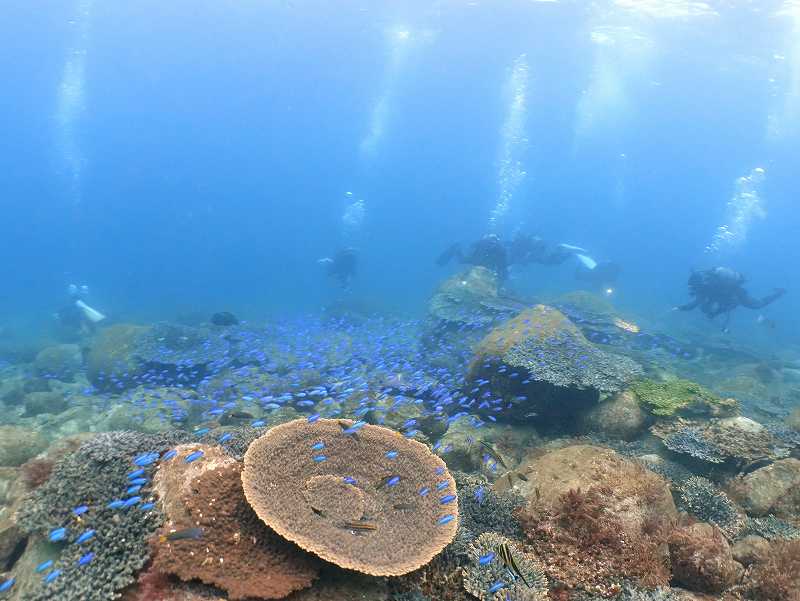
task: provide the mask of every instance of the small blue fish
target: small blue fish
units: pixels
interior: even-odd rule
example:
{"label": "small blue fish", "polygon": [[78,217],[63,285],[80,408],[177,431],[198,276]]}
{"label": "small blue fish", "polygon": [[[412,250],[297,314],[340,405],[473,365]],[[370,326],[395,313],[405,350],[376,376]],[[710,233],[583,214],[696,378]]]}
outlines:
{"label": "small blue fish", "polygon": [[218,442],[220,444],[222,444],[232,439],[233,436],[232,433],[228,432],[219,437]]}
{"label": "small blue fish", "polygon": [[314,444],[313,444],[311,448],[315,451],[319,451],[325,448],[325,446],[324,442],[318,442]]}
{"label": "small blue fish", "polygon": [[95,534],[95,530],[89,529],[82,533],[76,540],[76,544],[82,544],[93,538]]}
{"label": "small blue fish", "polygon": [[321,454],[313,457],[313,460],[318,463],[319,463],[323,462],[327,460],[327,457],[325,455]]}
{"label": "small blue fish", "polygon": [[148,479],[146,478],[136,478],[129,481],[130,485],[135,486],[141,486],[145,485],[148,481]]}
{"label": "small blue fish", "polygon": [[478,562],[481,566],[485,565],[489,563],[493,560],[495,556],[495,552],[490,552],[486,554],[481,556],[480,555]]}
{"label": "small blue fish", "polygon": [[430,488],[426,487],[424,487],[419,491],[419,495],[423,497],[427,496],[430,492]]}
{"label": "small blue fish", "polygon": [[89,510],[88,506],[84,505],[82,505],[73,509],[72,512],[75,516],[79,516],[85,514]]}
{"label": "small blue fish", "polygon": [[255,420],[249,425],[254,428],[258,428],[262,427],[266,425],[266,421],[264,420]]}
{"label": "small blue fish", "polygon": [[140,491],[142,487],[141,485],[133,485],[135,486],[130,486],[126,491],[127,496],[128,495],[134,495]]}
{"label": "small blue fish", "polygon": [[49,584],[51,583],[57,578],[61,575],[61,571],[57,569],[56,569],[47,574],[44,579],[45,584]]}
{"label": "small blue fish", "polygon": [[43,572],[48,569],[54,564],[53,560],[48,560],[40,564],[35,568],[35,573],[39,573]]}
{"label": "small blue fish", "polygon": [[437,522],[438,525],[443,525],[448,523],[453,520],[455,516],[451,514],[449,514],[440,518]]}
{"label": "small blue fish", "polygon": [[490,588],[489,586],[488,592],[489,594],[493,594],[506,587],[505,583],[501,581],[496,581]]}
{"label": "small blue fish", "polygon": [[155,503],[151,502],[147,502],[149,503],[142,504],[139,509],[143,511],[148,511],[154,508],[155,507]]}
{"label": "small blue fish", "polygon": [[412,438],[418,434],[419,432],[419,430],[413,429],[415,430],[410,430],[403,434],[407,438]]}
{"label": "small blue fish", "polygon": [[107,508],[110,509],[114,510],[123,508],[125,506],[125,502],[121,500],[114,500],[107,505]]}
{"label": "small blue fish", "polygon": [[57,542],[65,540],[67,533],[66,528],[63,527],[52,530],[49,535],[49,540],[52,542]]}
{"label": "small blue fish", "polygon": [[445,470],[445,468],[443,467],[437,467],[435,471],[436,475],[440,475],[444,474]]}
{"label": "small blue fish", "polygon": [[309,423],[313,423],[317,421],[318,421],[321,416],[321,414],[319,413],[315,413],[307,418],[307,422]]}
{"label": "small blue fish", "polygon": [[392,450],[385,452],[385,455],[388,459],[393,460],[397,458],[399,452]]}
{"label": "small blue fish", "polygon": [[482,485],[475,489],[474,496],[474,498],[476,502],[480,505],[483,503],[485,495],[485,491]]}
{"label": "small blue fish", "polygon": [[139,496],[134,496],[124,501],[122,507],[124,508],[128,508],[134,505],[135,505],[141,501],[141,497]]}
{"label": "small blue fish", "polygon": [[16,581],[15,578],[11,578],[7,580],[0,584],[0,593],[6,592],[10,590],[14,585]]}
{"label": "small blue fish", "polygon": [[81,566],[85,565],[91,562],[95,556],[94,552],[89,552],[81,557],[78,561],[78,565]]}
{"label": "small blue fish", "polygon": [[441,496],[440,503],[443,504],[447,504],[451,502],[457,498],[456,495],[450,494],[442,497]]}
{"label": "small blue fish", "polygon": [[391,487],[396,486],[400,481],[400,477],[398,476],[391,476],[386,482],[386,486]]}
{"label": "small blue fish", "polygon": [[205,427],[207,428],[204,428],[198,429],[194,431],[194,435],[198,436],[202,436],[210,432],[210,428]]}
{"label": "small blue fish", "polygon": [[356,485],[357,481],[353,477],[349,476],[347,476],[343,478],[344,482],[351,485]]}
{"label": "small blue fish", "polygon": [[449,486],[449,481],[442,481],[436,484],[436,490],[439,491],[443,490]]}
{"label": "small blue fish", "polygon": [[177,450],[172,449],[166,452],[162,457],[162,461],[168,461],[176,457],[177,455]]}
{"label": "small blue fish", "polygon": [[157,461],[159,457],[158,453],[146,453],[136,457],[133,461],[134,464],[140,467],[144,467],[149,465]]}
{"label": "small blue fish", "polygon": [[190,463],[195,461],[203,457],[204,453],[202,450],[198,450],[191,453],[185,457],[184,462],[186,463]]}
{"label": "small blue fish", "polygon": [[138,469],[128,474],[127,477],[130,480],[138,478],[144,475],[146,470],[142,469]]}

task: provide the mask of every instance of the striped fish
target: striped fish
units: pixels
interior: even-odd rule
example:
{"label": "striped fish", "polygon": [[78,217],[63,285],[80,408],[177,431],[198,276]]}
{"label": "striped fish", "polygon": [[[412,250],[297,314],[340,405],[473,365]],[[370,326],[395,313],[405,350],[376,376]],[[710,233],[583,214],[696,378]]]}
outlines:
{"label": "striped fish", "polygon": [[502,543],[497,550],[497,554],[500,558],[506,568],[521,579],[529,589],[531,586],[527,581],[515,561],[511,549],[507,543]]}

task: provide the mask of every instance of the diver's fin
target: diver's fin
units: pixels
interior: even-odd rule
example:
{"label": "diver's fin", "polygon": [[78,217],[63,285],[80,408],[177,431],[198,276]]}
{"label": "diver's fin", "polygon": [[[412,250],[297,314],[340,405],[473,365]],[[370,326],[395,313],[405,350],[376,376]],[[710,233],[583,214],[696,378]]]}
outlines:
{"label": "diver's fin", "polygon": [[598,265],[596,261],[590,257],[584,254],[576,253],[575,256],[586,268],[590,270],[594,270]]}
{"label": "diver's fin", "polygon": [[567,250],[573,251],[577,253],[578,252],[586,252],[586,249],[577,246],[564,243],[559,243],[558,246]]}
{"label": "diver's fin", "polygon": [[106,319],[106,316],[93,308],[89,306],[81,300],[77,300],[75,304],[82,312],[87,319],[93,323],[97,323]]}

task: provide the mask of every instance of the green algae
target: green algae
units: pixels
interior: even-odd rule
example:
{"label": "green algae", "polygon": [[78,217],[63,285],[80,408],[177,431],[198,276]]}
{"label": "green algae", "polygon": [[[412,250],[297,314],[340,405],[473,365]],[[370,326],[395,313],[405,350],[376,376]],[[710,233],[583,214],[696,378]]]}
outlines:
{"label": "green algae", "polygon": [[676,378],[664,381],[658,381],[647,379],[636,380],[631,386],[631,390],[650,413],[657,416],[670,417],[687,410],[691,413],[715,416],[732,414],[736,412],[738,404],[734,399],[723,398],[698,383],[683,379]]}

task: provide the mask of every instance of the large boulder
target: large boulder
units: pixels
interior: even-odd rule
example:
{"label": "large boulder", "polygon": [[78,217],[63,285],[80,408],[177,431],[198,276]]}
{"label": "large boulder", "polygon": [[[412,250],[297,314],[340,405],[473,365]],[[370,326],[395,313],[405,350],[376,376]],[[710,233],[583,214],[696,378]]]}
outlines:
{"label": "large boulder", "polygon": [[100,331],[90,344],[86,360],[87,376],[90,382],[99,389],[104,390],[118,391],[132,385],[140,374],[141,368],[135,359],[134,354],[138,337],[148,331],[147,327],[128,324],[115,324]]}
{"label": "large boulder", "polygon": [[47,448],[48,443],[45,437],[38,431],[15,426],[0,426],[0,466],[18,467]]}
{"label": "large boulder", "polygon": [[35,370],[40,376],[47,377],[69,382],[73,381],[76,375],[82,369],[83,359],[81,348],[75,344],[62,344],[48,347],[40,351],[37,355],[34,364]]}
{"label": "large boulder", "polygon": [[[469,380],[479,385],[488,384],[487,389],[503,397],[500,402],[512,405],[503,409],[503,414],[519,418],[535,413],[543,417],[557,417],[560,423],[582,413],[597,402],[604,395],[615,394],[625,389],[627,384],[642,374],[642,368],[630,358],[605,352],[589,343],[578,328],[558,310],[541,304],[523,312],[492,330],[478,345],[469,372]],[[484,408],[489,412],[496,408],[485,404]]]}
{"label": "large boulder", "polygon": [[677,512],[668,482],[662,477],[608,448],[591,445],[571,445],[542,454],[536,451],[529,460],[522,462],[520,471],[527,474],[527,480],[517,483],[516,488],[533,503],[551,507],[556,505],[564,495],[572,490],[587,490],[596,487],[612,490],[619,503],[615,512],[633,527],[641,527],[642,509],[646,508],[670,519],[677,519]]}
{"label": "large boulder", "polygon": [[65,411],[69,405],[63,394],[59,392],[32,392],[25,395],[24,405],[25,407],[25,416],[29,417],[44,414],[59,414]]}
{"label": "large boulder", "polygon": [[679,584],[693,591],[712,594],[721,593],[736,584],[743,576],[743,566],[734,560],[730,546],[720,530],[710,524],[697,523],[677,530],[670,537],[669,546],[674,580]]}
{"label": "large boulder", "polygon": [[771,514],[781,517],[795,518],[800,517],[800,460],[792,458],[787,458],[775,462],[752,472],[731,482],[728,487],[729,494],[748,511],[751,515],[760,516]]}
{"label": "large boulder", "polygon": [[649,415],[643,411],[636,396],[631,391],[624,391],[592,407],[583,417],[583,426],[585,431],[600,434],[610,438],[616,438],[624,440],[632,440],[638,437],[647,427],[649,423]]}

